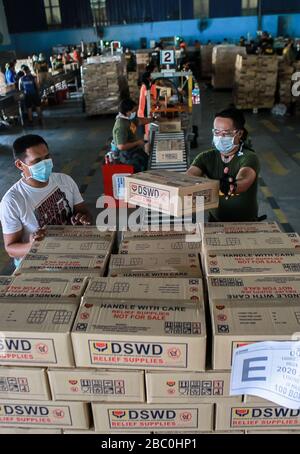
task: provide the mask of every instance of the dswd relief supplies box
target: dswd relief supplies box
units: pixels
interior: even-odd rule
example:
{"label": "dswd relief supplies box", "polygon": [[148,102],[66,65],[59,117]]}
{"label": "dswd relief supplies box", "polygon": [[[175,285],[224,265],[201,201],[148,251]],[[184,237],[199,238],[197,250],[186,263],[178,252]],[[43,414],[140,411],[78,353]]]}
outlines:
{"label": "dswd relief supplies box", "polygon": [[254,233],[271,233],[282,232],[277,222],[238,222],[216,223],[210,222],[212,223],[205,223],[200,224],[201,230],[209,235],[214,234],[225,234]]}
{"label": "dswd relief supplies box", "polygon": [[291,252],[300,253],[300,236],[296,233],[282,233],[241,234],[217,234],[204,233],[203,238],[203,252],[206,254],[218,254],[232,252],[246,253],[261,252],[273,253],[280,252]]}
{"label": "dswd relief supplies box", "polygon": [[275,404],[269,403],[267,405],[259,403],[252,403],[236,404],[225,400],[216,402],[216,430],[246,430],[250,429],[257,430],[277,430],[282,428],[283,430],[294,429],[300,429],[300,409],[294,410],[281,407]]}
{"label": "dswd relief supplies box", "polygon": [[109,268],[109,276],[114,277],[122,276],[129,277],[144,277],[167,278],[184,278],[191,277],[200,278],[202,275],[198,254],[147,254],[143,255],[137,254],[121,255],[112,255],[111,258]]}
{"label": "dswd relief supplies box", "polygon": [[259,252],[250,254],[244,253],[209,254],[204,257],[205,267],[205,271],[208,276],[226,276],[230,277],[263,275],[274,276],[291,275],[300,274],[300,254],[296,253],[272,253]]}
{"label": "dswd relief supplies box", "polygon": [[133,371],[118,370],[76,369],[49,369],[48,373],[53,399],[54,400],[81,401],[110,401],[145,402],[144,372],[139,370]]}
{"label": "dswd relief supplies box", "polygon": [[250,300],[241,302],[220,300],[221,301],[211,303],[212,322],[213,334],[213,369],[218,370],[227,370],[231,368],[232,356],[235,349],[244,345],[257,342],[268,341],[277,341],[292,340],[292,335],[300,330],[300,304],[294,300],[290,303],[275,300],[260,302]]}
{"label": "dswd relief supplies box", "polygon": [[204,301],[202,279],[192,278],[187,278],[166,280],[165,278],[159,278],[155,279],[151,278],[120,277],[108,278],[92,278],[84,294],[84,298],[100,301],[104,299],[115,299],[138,300],[142,302],[145,300],[179,300]]}
{"label": "dswd relief supplies box", "polygon": [[0,276],[0,298],[5,296],[5,294],[7,290],[11,284],[13,282],[14,278],[13,276]]}
{"label": "dswd relief supplies box", "polygon": [[181,120],[165,121],[163,120],[159,122],[159,131],[162,133],[181,132]]}
{"label": "dswd relief supplies box", "polygon": [[47,272],[71,273],[75,275],[87,276],[92,275],[104,276],[109,258],[109,254],[85,255],[76,254],[78,255],[50,254],[42,254],[36,255],[28,254],[22,261],[20,265],[13,275],[24,274],[22,273]]}
{"label": "dswd relief supplies box", "polygon": [[177,139],[172,139],[168,140],[158,140],[156,148],[156,161],[165,163],[166,162],[182,162],[184,158],[184,153],[185,145],[183,140]]}
{"label": "dswd relief supplies box", "polygon": [[81,255],[86,254],[92,254],[96,255],[110,253],[112,248],[112,240],[104,238],[100,240],[86,240],[79,237],[75,239],[69,238],[57,238],[45,237],[45,239],[41,241],[35,241],[30,249],[29,254],[33,255],[50,254],[68,254],[66,255],[75,254]]}
{"label": "dswd relief supplies box", "polygon": [[101,226],[99,229],[95,226],[77,226],[61,225],[56,226],[46,226],[46,233],[47,237],[56,238],[67,238],[74,239],[78,238],[90,241],[104,241],[102,240],[114,241],[116,237],[116,231],[101,230]]}
{"label": "dswd relief supplies box", "polygon": [[110,367],[136,369],[205,370],[206,344],[206,332],[204,308],[203,304],[196,304],[184,301],[180,302],[167,301],[160,303],[156,301],[144,303],[137,303],[119,300],[104,300],[100,303],[94,303],[92,299],[84,301],[79,310],[72,332],[72,338],[75,360],[77,367]]}
{"label": "dswd relief supplies box", "polygon": [[201,242],[188,242],[184,239],[157,239],[143,240],[135,239],[133,240],[123,240],[120,246],[119,250],[119,254],[160,254],[169,253],[167,254],[176,253],[196,253],[196,254],[201,252]]}
{"label": "dswd relief supplies box", "polygon": [[[230,398],[230,372],[226,371],[187,372],[165,371],[146,371],[146,379],[147,401],[150,403],[189,403],[207,401],[216,401],[221,398]],[[235,395],[234,399],[238,399]],[[242,401],[242,395],[240,400]]]}
{"label": "dswd relief supplies box", "polygon": [[7,428],[0,427],[0,434],[8,434],[29,435],[56,435],[61,434],[64,432],[62,430],[56,429],[37,429],[15,428],[5,427]]}
{"label": "dswd relief supplies box", "polygon": [[19,299],[26,300],[40,300],[57,301],[61,302],[62,300],[69,301],[80,301],[88,282],[85,277],[75,276],[64,274],[52,274],[45,276],[42,274],[31,274],[25,273],[18,276],[14,276],[11,283],[5,293],[4,298],[14,300]]}
{"label": "dswd relief supplies box", "polygon": [[38,302],[28,303],[6,301],[1,301],[0,308],[0,365],[31,366],[44,366],[67,367],[75,365],[74,364],[70,332],[78,309],[77,303]]}
{"label": "dswd relief supplies box", "polygon": [[[135,174],[131,176],[125,177],[125,202],[142,207],[148,208],[178,217],[184,214],[190,214],[197,211],[201,211],[217,207],[219,202],[219,181],[211,180],[204,178],[190,176],[176,172],[160,170]],[[203,205],[198,206],[201,201]],[[197,205],[198,199],[199,196],[199,202]]]}
{"label": "dswd relief supplies box", "polygon": [[62,429],[66,428],[83,429],[88,429],[90,425],[90,417],[88,404],[76,402],[57,402],[45,401],[37,402],[29,400],[19,401],[18,402],[0,399],[0,425],[10,427],[15,426],[19,427],[54,428]]}
{"label": "dswd relief supplies box", "polygon": [[271,299],[283,300],[300,299],[300,275],[280,276],[270,276],[258,275],[256,276],[230,277],[210,277],[207,279],[208,285],[209,301],[215,301],[222,300],[233,301],[252,300],[263,301]]}
{"label": "dswd relief supplies box", "polygon": [[36,400],[50,400],[51,398],[47,377],[45,369],[33,368],[24,368],[0,367],[0,398],[7,399],[23,400],[27,399]]}
{"label": "dswd relief supplies box", "polygon": [[199,224],[184,224],[183,226],[178,224],[168,226],[162,225],[148,226],[136,231],[124,231],[122,234],[122,240],[132,240],[136,239],[140,240],[159,239],[185,239],[188,241],[201,241],[201,233],[200,229]]}
{"label": "dswd relief supplies box", "polygon": [[92,409],[95,426],[96,431],[107,431],[108,433],[126,429],[127,433],[137,433],[141,430],[154,429],[156,430],[177,429],[183,432],[188,432],[192,430],[209,431],[213,429],[214,408],[212,404],[166,404],[168,405],[160,404],[128,404],[123,405],[92,403]]}

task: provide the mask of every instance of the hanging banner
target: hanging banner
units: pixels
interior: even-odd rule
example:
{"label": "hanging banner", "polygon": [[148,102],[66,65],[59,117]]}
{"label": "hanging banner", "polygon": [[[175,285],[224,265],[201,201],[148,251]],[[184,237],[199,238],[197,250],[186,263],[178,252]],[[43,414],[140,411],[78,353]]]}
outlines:
{"label": "hanging banner", "polygon": [[3,2],[4,1],[0,0],[0,46],[5,45],[9,45],[11,42],[7,24],[6,15],[4,7]]}

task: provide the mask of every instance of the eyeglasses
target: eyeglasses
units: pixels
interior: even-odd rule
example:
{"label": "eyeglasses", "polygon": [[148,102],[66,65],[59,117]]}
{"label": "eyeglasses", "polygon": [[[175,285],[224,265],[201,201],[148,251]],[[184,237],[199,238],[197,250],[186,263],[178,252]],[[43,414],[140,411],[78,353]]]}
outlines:
{"label": "eyeglasses", "polygon": [[228,137],[234,137],[238,131],[238,130],[229,130],[212,129],[212,131],[213,135],[217,136]]}

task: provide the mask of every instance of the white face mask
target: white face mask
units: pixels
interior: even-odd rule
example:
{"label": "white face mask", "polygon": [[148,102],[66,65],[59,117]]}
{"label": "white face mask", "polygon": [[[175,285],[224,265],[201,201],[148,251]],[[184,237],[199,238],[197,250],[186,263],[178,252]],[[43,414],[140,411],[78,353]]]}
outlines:
{"label": "white face mask", "polygon": [[137,112],[132,112],[134,113],[131,113],[129,117],[128,116],[129,120],[134,120],[135,119],[137,114],[135,113]]}
{"label": "white face mask", "polygon": [[214,135],[213,143],[216,148],[220,153],[227,154],[231,152],[235,146],[234,139],[235,141],[235,137],[230,137],[226,136],[226,137]]}

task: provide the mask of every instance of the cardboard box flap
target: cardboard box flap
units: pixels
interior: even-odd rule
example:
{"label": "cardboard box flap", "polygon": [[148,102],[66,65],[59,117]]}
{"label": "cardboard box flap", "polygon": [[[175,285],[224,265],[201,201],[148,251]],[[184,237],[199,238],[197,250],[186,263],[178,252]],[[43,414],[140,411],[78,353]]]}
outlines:
{"label": "cardboard box flap", "polygon": [[119,254],[136,254],[140,253],[142,254],[169,253],[196,253],[201,251],[201,242],[191,241],[190,242],[183,239],[178,238],[172,239],[165,238],[163,239],[155,239],[145,240],[141,239],[129,240],[123,240],[119,248]]}
{"label": "cardboard box flap", "polygon": [[193,253],[191,254],[149,254],[142,256],[138,254],[112,255],[110,262],[110,269],[128,268],[128,269],[140,271],[145,270],[145,271],[150,270],[178,270],[182,268],[200,268],[198,254]]}
{"label": "cardboard box flap", "polygon": [[205,223],[200,224],[201,230],[208,234],[215,234],[219,233],[224,234],[249,233],[261,233],[282,232],[277,222],[253,222],[255,223],[247,222],[236,222],[216,223],[210,222],[212,223]]}
{"label": "cardboard box flap", "polygon": [[40,254],[36,255],[28,254],[23,260],[17,271],[18,275],[23,272],[42,271],[50,272],[51,271],[74,272],[74,273],[86,271],[90,272],[91,271],[99,272],[105,267],[109,257],[107,254],[88,255],[73,254],[75,255],[63,254]]}
{"label": "cardboard box flap", "polygon": [[[204,177],[194,177],[184,174],[176,172],[165,170],[153,170],[151,171],[143,172],[135,174],[131,176],[125,177],[129,179],[127,180],[135,179],[147,182],[147,181],[157,183],[163,186],[181,187],[185,188],[192,187],[203,184],[207,183],[211,181]],[[216,184],[218,183],[216,180]]]}
{"label": "cardboard box flap", "polygon": [[99,230],[97,226],[75,226],[63,225],[53,226],[51,225],[46,228],[47,237],[56,238],[54,237],[61,238],[83,238],[90,241],[95,240],[93,241],[105,239],[111,241],[115,239],[116,235],[116,231],[109,231],[105,230],[103,231]]}
{"label": "cardboard box flap", "polygon": [[111,239],[91,240],[86,240],[79,237],[75,239],[71,238],[55,238],[47,237],[42,241],[36,241],[33,243],[29,253],[32,254],[49,254],[47,253],[56,254],[93,254],[95,255],[108,253],[112,247],[112,243]]}

